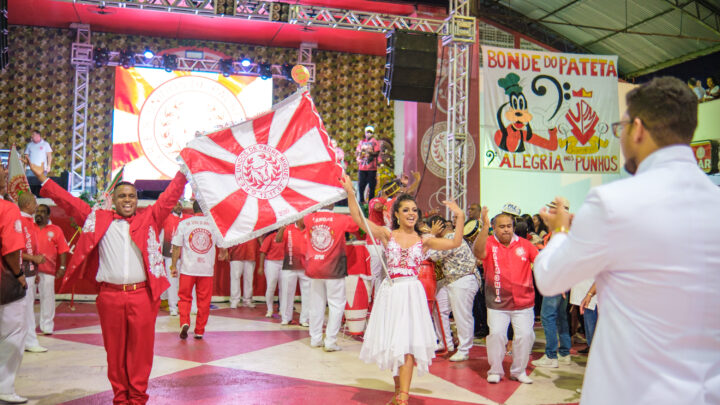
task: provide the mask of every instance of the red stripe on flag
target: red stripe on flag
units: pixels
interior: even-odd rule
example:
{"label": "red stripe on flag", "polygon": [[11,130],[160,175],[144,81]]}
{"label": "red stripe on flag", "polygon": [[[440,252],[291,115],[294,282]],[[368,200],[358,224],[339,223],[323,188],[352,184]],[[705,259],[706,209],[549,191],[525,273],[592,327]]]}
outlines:
{"label": "red stripe on flag", "polygon": [[268,142],[270,129],[274,115],[274,111],[264,115],[257,118],[252,121],[253,129],[255,133],[256,143],[259,144],[267,144]]}
{"label": "red stripe on flag", "polygon": [[213,157],[200,152],[194,149],[186,148],[181,151],[180,154],[186,164],[193,174],[206,171],[214,172],[214,174],[235,174],[235,165],[231,163]]}
{"label": "red stripe on flag", "polygon": [[280,194],[285,200],[285,201],[299,212],[300,212],[312,206],[318,202],[311,199],[291,189],[286,187]]}
{"label": "red stripe on flag", "polygon": [[218,145],[230,152],[236,155],[238,155],[242,152],[244,148],[237,142],[230,128],[227,128],[208,135],[209,138]]}
{"label": "red stripe on flag", "polygon": [[258,218],[254,230],[258,230],[271,225],[277,222],[277,218],[274,210],[268,201],[268,200],[258,198]]}
{"label": "red stripe on flag", "polygon": [[244,205],[248,195],[242,190],[237,190],[219,203],[210,209],[211,214],[218,228],[225,237],[228,231],[239,215]]}
{"label": "red stripe on flag", "polygon": [[287,127],[276,148],[279,152],[283,153],[303,136],[314,127],[318,127],[318,132],[323,133],[320,129],[322,123],[313,112],[311,104],[307,99],[303,98],[301,102],[295,111]]}
{"label": "red stripe on flag", "polygon": [[290,171],[289,174],[291,178],[304,180],[321,184],[337,187],[341,187],[339,180],[338,180],[341,174],[341,169],[338,165],[331,161],[312,164],[301,166],[290,167]]}

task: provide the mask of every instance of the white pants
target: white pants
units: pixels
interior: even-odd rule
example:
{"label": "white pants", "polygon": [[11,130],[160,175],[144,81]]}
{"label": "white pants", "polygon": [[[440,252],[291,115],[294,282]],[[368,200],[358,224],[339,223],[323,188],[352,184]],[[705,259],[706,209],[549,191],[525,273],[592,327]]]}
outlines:
{"label": "white pants", "polygon": [[40,304],[40,318],[39,322],[40,330],[44,333],[49,334],[53,333],[54,329],[55,303],[55,276],[43,273],[38,273],[39,281],[38,285]]}
{"label": "white pants", "polygon": [[253,286],[253,277],[255,266],[255,261],[242,261],[230,261],[230,278],[231,282],[230,301],[231,306],[236,307],[241,299],[241,290],[240,288],[241,278],[244,278],[244,283],[242,291],[242,297],[243,301],[246,305],[252,302]]}
{"label": "white pants", "polygon": [[39,342],[37,338],[34,308],[34,303],[36,296],[36,276],[31,277],[26,277],[27,286],[28,286],[24,300],[26,306],[25,311],[25,325],[26,329],[25,340],[25,348],[39,346]]}
{"label": "white pants", "polygon": [[[467,275],[443,287],[436,293],[436,297],[446,341],[449,347],[452,345],[452,341],[449,317],[450,312],[452,311],[456,326],[459,343],[458,352],[464,355],[468,355],[473,343],[474,331],[474,320],[472,312],[474,298],[479,287],[475,275]],[[438,325],[437,315],[434,315],[436,325]],[[436,326],[437,335],[441,336],[440,332]]]}
{"label": "white pants", "polygon": [[24,343],[26,332],[25,324],[26,304],[24,298],[11,303],[0,306],[0,394],[11,394],[15,393],[14,385],[16,376],[21,364],[24,351]]}
{"label": "white pants", "polygon": [[322,341],[322,330],[326,305],[330,306],[324,344],[326,348],[337,343],[337,335],[340,329],[345,306],[347,299],[345,291],[345,281],[343,277],[339,279],[311,279],[310,286],[310,309],[309,314],[310,322],[309,331],[311,338],[311,343],[317,345]]}
{"label": "white pants", "polygon": [[373,279],[372,283],[373,285],[373,291],[369,298],[373,299],[379,290],[380,286],[385,278],[384,271],[382,265],[383,253],[382,247],[377,245],[366,245],[369,253],[371,272]]}
{"label": "white pants", "polygon": [[[171,286],[163,293],[161,298],[168,300],[168,306],[171,311],[173,310],[177,311],[179,298],[178,294],[179,286],[179,270],[177,277],[172,277],[170,267],[172,262],[172,258],[165,258],[166,274],[168,280]],[[182,264],[179,260],[177,264],[178,270]],[[195,304],[196,300],[194,297],[193,303]]]}
{"label": "white pants", "polygon": [[279,312],[283,322],[290,322],[293,317],[293,308],[296,286],[299,280],[301,299],[301,304],[300,323],[304,323],[308,322],[310,286],[310,280],[305,274],[305,270],[281,270],[280,275],[279,302]]}
{"label": "white pants", "polygon": [[504,375],[502,363],[506,350],[508,325],[512,323],[514,335],[513,342],[513,361],[509,372],[514,376],[525,373],[530,354],[535,338],[534,329],[534,307],[525,309],[513,311],[501,311],[488,308],[487,313],[487,320],[490,332],[486,339],[488,358],[490,366],[489,374]]}
{"label": "white pants", "polygon": [[283,262],[280,260],[265,260],[264,265],[264,271],[267,285],[266,290],[265,297],[267,308],[267,313],[271,313],[274,312],[274,301],[275,291],[278,285],[278,282]]}

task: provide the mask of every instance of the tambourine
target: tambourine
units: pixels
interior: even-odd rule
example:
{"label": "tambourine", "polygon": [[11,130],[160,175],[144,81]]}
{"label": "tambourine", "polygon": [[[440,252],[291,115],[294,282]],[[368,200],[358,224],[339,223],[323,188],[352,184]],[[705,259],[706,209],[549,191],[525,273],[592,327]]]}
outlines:
{"label": "tambourine", "polygon": [[473,241],[476,237],[481,229],[481,222],[476,219],[470,219],[465,223],[463,231],[464,238],[469,241]]}

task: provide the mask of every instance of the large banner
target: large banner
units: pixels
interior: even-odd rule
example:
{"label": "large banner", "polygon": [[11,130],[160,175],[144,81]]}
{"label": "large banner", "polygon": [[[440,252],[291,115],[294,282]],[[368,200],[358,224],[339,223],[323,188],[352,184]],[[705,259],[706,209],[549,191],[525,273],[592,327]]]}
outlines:
{"label": "large banner", "polygon": [[210,214],[223,239],[222,246],[227,247],[241,243],[293,222],[322,207],[346,198],[346,194],[339,181],[343,168],[337,163],[333,147],[308,92],[295,94],[277,105],[272,111],[240,124],[191,140],[181,152],[178,159],[205,214]]}
{"label": "large banner", "polygon": [[611,124],[618,121],[617,56],[565,54],[483,46],[483,103],[481,125],[482,155],[485,167],[493,168],[571,173],[615,173],[619,171],[619,140],[612,135]]}

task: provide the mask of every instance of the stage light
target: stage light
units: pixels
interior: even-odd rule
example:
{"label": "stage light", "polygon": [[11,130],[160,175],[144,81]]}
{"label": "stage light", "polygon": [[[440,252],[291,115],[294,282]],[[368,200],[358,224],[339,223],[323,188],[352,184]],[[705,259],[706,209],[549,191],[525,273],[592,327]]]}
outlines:
{"label": "stage light", "polygon": [[282,73],[287,79],[292,81],[292,73],[293,65],[289,64],[290,63],[286,63],[282,65],[281,68]]}
{"label": "stage light", "polygon": [[241,66],[246,68],[250,66],[252,64],[252,60],[249,58],[245,57],[240,60],[240,62]]}
{"label": "stage light", "polygon": [[135,54],[132,50],[128,49],[126,49],[121,51],[119,56],[120,58],[120,64],[121,64],[123,68],[127,69],[134,66],[135,62],[134,56]]}
{"label": "stage light", "polygon": [[176,55],[163,55],[162,58],[163,62],[163,66],[166,72],[172,72],[172,71],[177,69],[178,66],[177,57]]}
{"label": "stage light", "polygon": [[227,77],[231,75],[235,74],[234,68],[233,65],[233,60],[231,59],[221,59],[219,62],[220,71],[224,77]]}
{"label": "stage light", "polygon": [[99,68],[100,67],[106,66],[109,60],[109,52],[107,49],[103,48],[95,48],[93,52],[93,59],[95,63],[95,67]]}
{"label": "stage light", "polygon": [[154,53],[150,48],[146,48],[143,54],[143,56],[147,59],[151,59],[154,57]]}
{"label": "stage light", "polygon": [[271,64],[267,63],[259,63],[258,66],[258,71],[260,75],[261,79],[266,80],[272,77],[272,68]]}

